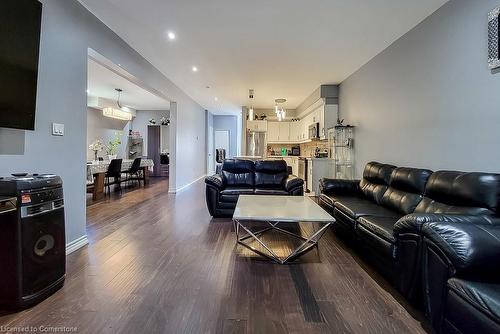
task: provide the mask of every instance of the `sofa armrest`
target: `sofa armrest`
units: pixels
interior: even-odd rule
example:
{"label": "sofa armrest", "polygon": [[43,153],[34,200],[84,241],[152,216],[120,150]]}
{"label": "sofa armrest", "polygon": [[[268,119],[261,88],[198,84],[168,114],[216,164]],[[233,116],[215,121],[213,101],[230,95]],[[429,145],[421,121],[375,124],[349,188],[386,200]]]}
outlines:
{"label": "sofa armrest", "polygon": [[322,178],[319,182],[319,186],[320,192],[325,194],[340,195],[359,195],[360,193],[359,180],[350,180],[338,179]]}
{"label": "sofa armrest", "polygon": [[205,179],[205,183],[208,185],[215,187],[220,190],[222,190],[224,187],[224,183],[221,175],[217,174],[215,174],[211,176],[207,176]]}
{"label": "sofa armrest", "polygon": [[497,218],[488,223],[478,224],[472,224],[468,222],[427,223],[422,228],[422,235],[440,249],[448,259],[453,267],[454,273],[459,276],[469,276],[491,278],[495,277],[500,279],[500,266],[497,265],[500,258],[500,219]]}
{"label": "sofa armrest", "polygon": [[303,187],[304,183],[304,180],[298,177],[293,175],[289,175],[287,179],[285,181],[285,187],[286,191],[290,192],[292,190],[296,188]]}
{"label": "sofa armrest", "polygon": [[394,235],[410,233],[415,234],[420,234],[423,226],[429,223],[457,223],[480,224],[494,224],[492,217],[484,216],[476,216],[452,214],[437,214],[413,213],[404,216],[398,220],[394,226]]}

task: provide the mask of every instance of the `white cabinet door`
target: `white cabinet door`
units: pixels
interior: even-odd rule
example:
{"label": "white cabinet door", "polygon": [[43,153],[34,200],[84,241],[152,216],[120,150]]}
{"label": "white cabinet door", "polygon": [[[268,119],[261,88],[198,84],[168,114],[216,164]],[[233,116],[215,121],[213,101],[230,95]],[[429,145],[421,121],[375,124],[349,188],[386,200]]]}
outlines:
{"label": "white cabinet door", "polygon": [[299,128],[300,122],[294,121],[295,122],[290,122],[290,132],[289,139],[290,137],[290,142],[295,142],[299,141]]}
{"label": "white cabinet door", "polygon": [[267,141],[270,143],[279,141],[279,122],[268,122],[267,131]]}
{"label": "white cabinet door", "polygon": [[279,141],[282,142],[287,142],[289,141],[290,127],[290,122],[278,122],[279,128]]}
{"label": "white cabinet door", "polygon": [[263,120],[254,120],[250,121],[247,121],[247,127],[249,130],[263,132],[267,131],[267,121]]}

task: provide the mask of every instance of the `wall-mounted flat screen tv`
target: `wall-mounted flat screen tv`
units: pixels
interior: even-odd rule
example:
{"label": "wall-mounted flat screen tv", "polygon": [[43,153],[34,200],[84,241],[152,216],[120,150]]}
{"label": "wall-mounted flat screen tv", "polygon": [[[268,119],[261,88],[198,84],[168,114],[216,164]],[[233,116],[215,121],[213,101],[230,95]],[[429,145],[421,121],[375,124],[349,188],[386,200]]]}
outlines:
{"label": "wall-mounted flat screen tv", "polygon": [[42,4],[36,0],[0,0],[0,127],[34,130],[35,118],[38,66],[39,56],[41,22]]}

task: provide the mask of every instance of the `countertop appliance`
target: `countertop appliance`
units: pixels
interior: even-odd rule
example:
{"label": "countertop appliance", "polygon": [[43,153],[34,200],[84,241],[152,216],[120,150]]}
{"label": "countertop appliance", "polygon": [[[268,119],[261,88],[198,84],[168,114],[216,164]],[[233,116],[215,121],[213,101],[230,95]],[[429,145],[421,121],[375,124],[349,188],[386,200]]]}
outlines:
{"label": "countertop appliance", "polygon": [[319,122],[315,122],[317,123],[312,123],[308,128],[308,139],[312,140],[321,138],[320,137],[320,126]]}
{"label": "countertop appliance", "polygon": [[255,156],[266,157],[267,149],[266,132],[258,131],[247,130],[246,141],[246,155],[251,156]]}
{"label": "countertop appliance", "polygon": [[291,150],[291,154],[289,155],[294,156],[300,156],[300,146],[292,146]]}
{"label": "countertop appliance", "polygon": [[65,261],[66,253],[63,188],[61,178],[55,175],[49,174],[36,175],[19,174],[16,176],[0,178],[0,219],[1,223],[0,240],[0,271],[2,275],[2,283],[0,287],[0,309],[19,309],[29,307],[43,300],[63,285],[65,277]]}

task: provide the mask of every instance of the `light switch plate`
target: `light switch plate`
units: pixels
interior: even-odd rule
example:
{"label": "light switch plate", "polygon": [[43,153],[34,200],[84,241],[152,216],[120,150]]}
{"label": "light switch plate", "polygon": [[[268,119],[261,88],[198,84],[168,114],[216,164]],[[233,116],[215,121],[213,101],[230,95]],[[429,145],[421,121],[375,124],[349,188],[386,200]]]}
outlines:
{"label": "light switch plate", "polygon": [[52,123],[52,135],[57,136],[64,136],[64,124],[54,123]]}

